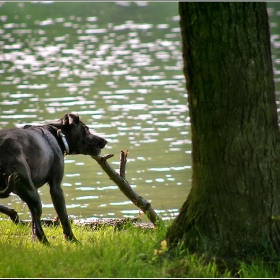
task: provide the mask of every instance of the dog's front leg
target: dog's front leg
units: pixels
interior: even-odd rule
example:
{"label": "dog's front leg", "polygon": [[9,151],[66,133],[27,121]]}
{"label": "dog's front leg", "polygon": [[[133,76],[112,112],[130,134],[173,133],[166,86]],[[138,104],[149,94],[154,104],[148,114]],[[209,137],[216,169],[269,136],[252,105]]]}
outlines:
{"label": "dog's front leg", "polygon": [[76,242],[78,241],[74,235],[72,231],[70,223],[68,218],[63,191],[60,185],[50,184],[50,192],[52,200],[54,206],[58,216],[61,221],[62,226],[63,228],[63,232],[66,239],[67,240]]}

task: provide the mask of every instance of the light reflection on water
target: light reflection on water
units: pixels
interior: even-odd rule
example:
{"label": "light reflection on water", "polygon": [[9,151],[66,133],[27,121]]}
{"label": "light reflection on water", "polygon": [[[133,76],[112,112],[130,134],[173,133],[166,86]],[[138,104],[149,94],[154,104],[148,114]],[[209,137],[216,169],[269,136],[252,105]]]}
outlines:
{"label": "light reflection on water", "polygon": [[[78,3],[78,9],[73,8],[77,3],[2,3],[0,9],[0,32],[2,39],[0,43],[1,82],[0,97],[0,128],[21,127],[26,124],[38,124],[60,118],[67,112],[78,112],[91,131],[109,140],[103,152],[116,154],[108,162],[118,171],[120,150],[129,149],[126,178],[136,192],[152,204],[153,208],[164,218],[174,217],[185,200],[190,188],[191,169],[190,154],[191,147],[185,80],[182,71],[182,60],[178,11],[177,3],[147,3],[142,6],[137,2],[124,6],[117,3]],[[69,215],[85,217],[125,217],[138,215],[139,211],[121,192],[101,169],[97,163],[88,156],[78,156],[65,157],[65,173],[63,185]],[[39,190],[43,205],[43,217],[51,217],[55,215],[47,185]],[[24,206],[15,195],[2,203],[18,202],[22,210]],[[156,18],[152,14],[160,7],[165,17]],[[102,8],[103,13],[101,17],[97,6]],[[130,16],[136,10],[137,17]],[[59,10],[63,10],[63,15],[59,14]]]}

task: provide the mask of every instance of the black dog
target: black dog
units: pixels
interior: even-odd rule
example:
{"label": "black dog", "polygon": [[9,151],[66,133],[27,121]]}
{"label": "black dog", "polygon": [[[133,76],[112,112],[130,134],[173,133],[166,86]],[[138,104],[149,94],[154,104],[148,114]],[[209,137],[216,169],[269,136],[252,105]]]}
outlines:
{"label": "black dog", "polygon": [[[47,183],[49,184],[51,197],[56,211],[61,222],[66,240],[77,241],[72,231],[70,223],[68,219],[63,191],[61,187],[64,171],[64,154],[81,154],[95,156],[100,154],[101,150],[107,144],[106,140],[90,133],[89,129],[80,119],[78,115],[72,114],[66,114],[64,117],[57,121],[40,126],[35,126],[27,125],[23,128],[18,128],[0,131],[0,198],[8,197],[11,192],[17,194],[28,206],[32,216],[32,228],[33,236],[38,238],[42,242],[47,244],[49,243],[43,231],[40,221],[42,210],[41,201],[37,189]],[[4,213],[10,216],[14,222],[18,222],[18,217],[16,212],[12,209],[4,205],[0,205],[0,212]]]}

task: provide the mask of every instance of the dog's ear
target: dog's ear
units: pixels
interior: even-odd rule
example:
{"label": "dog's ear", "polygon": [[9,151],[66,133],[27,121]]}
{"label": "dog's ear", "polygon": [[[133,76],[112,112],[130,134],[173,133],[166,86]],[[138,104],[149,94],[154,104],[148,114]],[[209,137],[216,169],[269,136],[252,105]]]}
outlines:
{"label": "dog's ear", "polygon": [[69,124],[72,125],[72,124],[77,125],[79,124],[80,118],[78,114],[70,114],[72,113],[68,114],[69,120]]}
{"label": "dog's ear", "polygon": [[76,114],[71,114],[72,113],[68,114],[65,114],[65,115],[62,120],[62,124],[65,125],[67,124],[72,125],[72,124],[77,125],[79,124],[80,118],[78,114],[74,115]]}

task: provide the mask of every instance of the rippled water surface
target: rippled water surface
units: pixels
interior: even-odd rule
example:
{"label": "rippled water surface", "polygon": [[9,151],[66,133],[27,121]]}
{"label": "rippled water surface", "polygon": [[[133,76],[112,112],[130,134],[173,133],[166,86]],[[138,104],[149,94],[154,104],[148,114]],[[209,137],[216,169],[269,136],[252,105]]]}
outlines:
{"label": "rippled water surface", "polygon": [[[60,119],[67,112],[77,112],[93,132],[107,139],[108,143],[102,154],[112,153],[116,155],[108,161],[117,171],[119,167],[119,155],[121,150],[129,149],[126,178],[136,192],[148,201],[161,217],[166,218],[174,217],[186,199],[191,185],[191,151],[190,130],[182,60],[178,10],[178,2],[49,2],[40,3],[16,2],[18,3],[0,2],[0,129],[20,127],[26,124],[42,124],[47,121]],[[136,217],[140,212],[108,177],[96,162],[88,156],[77,155],[65,157],[65,173],[63,185],[69,215],[85,218],[96,217]],[[268,3],[271,26],[271,37],[277,96],[279,101],[280,50],[280,3]],[[43,217],[54,217],[55,213],[49,193],[49,187],[46,185],[39,190],[43,205]],[[30,217],[26,205],[15,195],[0,202],[17,207],[23,218]]]}
{"label": "rippled water surface", "polygon": [[[35,3],[21,2],[15,3],[1,2],[0,13],[0,84],[0,129],[15,127],[21,127],[26,124],[41,124],[47,121],[60,119],[67,112],[77,112],[94,133],[107,139],[108,143],[102,154],[112,153],[116,155],[107,162],[118,171],[119,165],[119,155],[121,150],[129,149],[126,178],[136,192],[150,202],[153,208],[164,218],[175,216],[186,198],[190,188],[191,170],[190,150],[191,146],[185,82],[183,74],[178,9],[177,2],[103,2],[60,2]],[[93,217],[118,217],[137,216],[139,211],[108,177],[96,162],[88,156],[77,155],[65,157],[65,173],[63,185],[69,215],[86,218]],[[39,190],[43,205],[43,217],[54,217],[55,213],[49,193],[49,187],[46,185]],[[29,215],[24,204],[15,195],[2,201],[2,203],[17,205],[23,215]]]}

